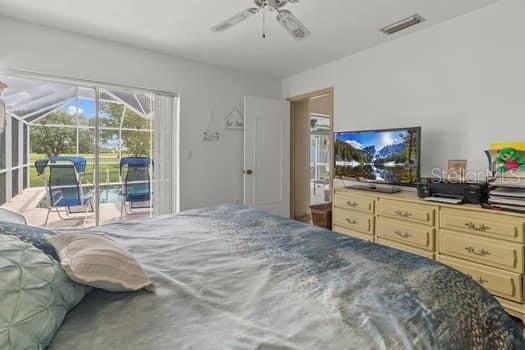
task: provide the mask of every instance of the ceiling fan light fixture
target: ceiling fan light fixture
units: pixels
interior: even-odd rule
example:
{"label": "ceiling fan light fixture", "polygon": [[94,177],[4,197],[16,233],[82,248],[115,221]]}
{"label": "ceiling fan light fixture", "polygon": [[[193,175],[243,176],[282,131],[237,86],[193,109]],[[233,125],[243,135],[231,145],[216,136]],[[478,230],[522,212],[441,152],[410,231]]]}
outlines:
{"label": "ceiling fan light fixture", "polygon": [[286,10],[280,10],[277,16],[278,22],[297,40],[301,40],[310,37],[311,33],[290,11]]}

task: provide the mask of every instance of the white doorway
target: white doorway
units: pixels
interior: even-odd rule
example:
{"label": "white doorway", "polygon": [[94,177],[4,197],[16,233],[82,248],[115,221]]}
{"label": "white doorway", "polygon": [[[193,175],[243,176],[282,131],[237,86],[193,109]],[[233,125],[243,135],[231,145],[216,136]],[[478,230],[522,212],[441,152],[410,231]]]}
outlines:
{"label": "white doorway", "polygon": [[333,149],[333,89],[330,88],[291,98],[291,133],[292,137],[291,144],[291,211],[293,219],[307,223],[311,223],[311,216],[310,205],[330,205],[332,193]]}

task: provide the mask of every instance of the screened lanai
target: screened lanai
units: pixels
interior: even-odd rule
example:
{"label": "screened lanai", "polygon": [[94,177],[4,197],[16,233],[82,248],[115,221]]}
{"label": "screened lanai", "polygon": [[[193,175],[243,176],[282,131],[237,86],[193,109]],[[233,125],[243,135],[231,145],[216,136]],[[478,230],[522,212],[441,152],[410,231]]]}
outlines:
{"label": "screened lanai", "polygon": [[[121,158],[133,156],[153,158],[154,141],[153,136],[155,114],[154,95],[143,92],[130,91],[118,89],[81,86],[59,82],[0,75],[0,79],[7,87],[0,98],[5,106],[4,127],[0,135],[0,180],[0,206],[13,208],[17,211],[25,211],[19,206],[25,206],[31,209],[45,209],[47,174],[39,174],[34,166],[37,160],[60,156],[79,156],[87,160],[87,168],[80,181],[85,191],[94,191],[96,184],[100,185],[100,203],[118,206],[122,182],[119,165]],[[17,204],[17,198],[31,197],[21,203]],[[116,210],[111,216],[120,216]]]}

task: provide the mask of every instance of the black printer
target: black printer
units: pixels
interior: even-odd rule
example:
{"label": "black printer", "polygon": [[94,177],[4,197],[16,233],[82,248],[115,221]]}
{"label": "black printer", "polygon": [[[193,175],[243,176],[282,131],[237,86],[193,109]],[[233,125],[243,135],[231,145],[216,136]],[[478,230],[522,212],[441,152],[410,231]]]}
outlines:
{"label": "black printer", "polygon": [[422,198],[428,201],[440,202],[450,204],[460,204],[464,203],[477,204],[481,204],[486,202],[488,198],[488,184],[481,182],[448,182],[430,178],[421,178],[417,184],[417,191],[418,197]]}

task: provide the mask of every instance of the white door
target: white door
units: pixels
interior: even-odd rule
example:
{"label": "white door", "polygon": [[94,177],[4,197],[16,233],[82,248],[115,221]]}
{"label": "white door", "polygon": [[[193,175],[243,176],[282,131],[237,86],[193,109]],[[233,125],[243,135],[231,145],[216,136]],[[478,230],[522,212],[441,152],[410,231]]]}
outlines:
{"label": "white door", "polygon": [[244,133],[244,204],[249,206],[267,211],[271,213],[285,217],[290,217],[290,105],[288,101],[248,97],[244,97],[244,116],[245,120]]}

